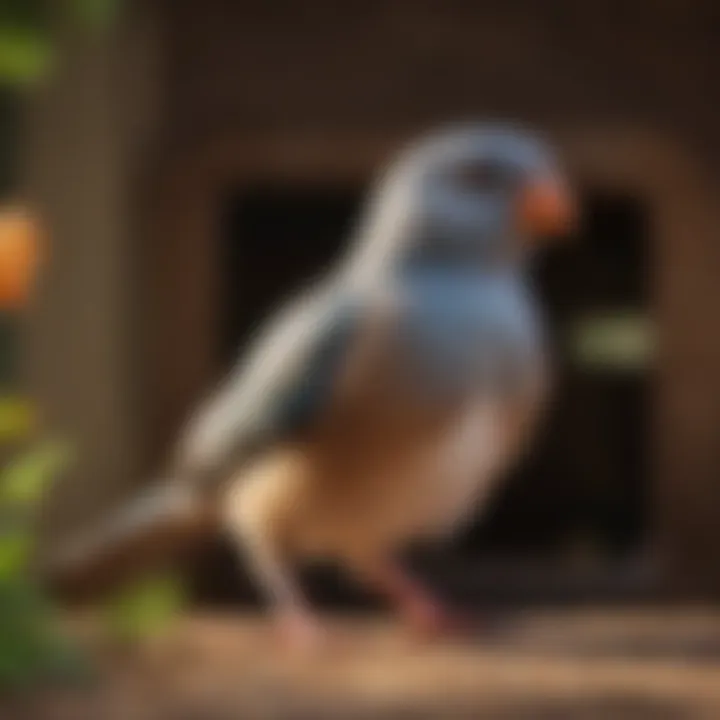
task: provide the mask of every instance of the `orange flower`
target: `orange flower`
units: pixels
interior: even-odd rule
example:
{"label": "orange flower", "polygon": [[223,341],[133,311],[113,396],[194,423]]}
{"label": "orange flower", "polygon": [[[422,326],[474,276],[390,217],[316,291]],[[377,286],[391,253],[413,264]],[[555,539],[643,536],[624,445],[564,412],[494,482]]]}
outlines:
{"label": "orange flower", "polygon": [[38,223],[29,212],[21,207],[14,206],[0,209],[0,309],[17,310],[25,305],[31,292],[37,269],[39,249],[39,232]]}

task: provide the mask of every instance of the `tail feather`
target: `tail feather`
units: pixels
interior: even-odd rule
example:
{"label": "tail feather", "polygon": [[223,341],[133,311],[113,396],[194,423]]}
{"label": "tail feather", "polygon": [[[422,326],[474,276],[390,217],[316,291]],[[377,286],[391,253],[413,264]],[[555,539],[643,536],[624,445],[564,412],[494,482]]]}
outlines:
{"label": "tail feather", "polygon": [[50,555],[44,566],[44,574],[54,588],[62,594],[74,598],[81,598],[100,593],[131,575],[150,570],[193,548],[216,528],[216,507],[207,498],[187,487],[174,483],[160,483],[121,508],[108,519],[75,538]]}

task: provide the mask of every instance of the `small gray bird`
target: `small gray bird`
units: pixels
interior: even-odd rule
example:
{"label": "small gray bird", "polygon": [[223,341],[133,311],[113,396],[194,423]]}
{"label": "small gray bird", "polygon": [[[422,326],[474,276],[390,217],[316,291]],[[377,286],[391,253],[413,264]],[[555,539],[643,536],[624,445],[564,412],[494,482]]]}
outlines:
{"label": "small gray bird", "polygon": [[402,570],[395,554],[409,541],[448,534],[481,505],[508,465],[518,457],[537,422],[548,387],[548,359],[541,318],[528,278],[528,266],[542,237],[567,231],[576,214],[568,182],[550,146],[532,133],[510,126],[467,124],[437,131],[406,147],[380,177],[358,225],[347,257],[339,267],[278,313],[256,340],[250,352],[190,421],[167,477],[100,530],[78,541],[62,558],[67,567],[83,563],[168,517],[193,517],[207,493],[219,500],[221,523],[247,560],[289,642],[306,644],[316,639],[320,628],[292,572],[299,559],[330,558],[396,602],[403,616],[417,629],[436,632],[446,626],[446,617],[433,597]]}

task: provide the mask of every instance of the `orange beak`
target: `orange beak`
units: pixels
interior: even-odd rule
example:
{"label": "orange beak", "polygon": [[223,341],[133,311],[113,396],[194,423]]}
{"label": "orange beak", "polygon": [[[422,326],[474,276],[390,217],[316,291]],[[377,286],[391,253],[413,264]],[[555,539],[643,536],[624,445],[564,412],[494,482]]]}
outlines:
{"label": "orange beak", "polygon": [[571,192],[564,182],[552,178],[537,180],[528,184],[521,196],[518,209],[520,225],[523,231],[533,237],[562,236],[570,234],[577,225],[577,211],[576,204]]}

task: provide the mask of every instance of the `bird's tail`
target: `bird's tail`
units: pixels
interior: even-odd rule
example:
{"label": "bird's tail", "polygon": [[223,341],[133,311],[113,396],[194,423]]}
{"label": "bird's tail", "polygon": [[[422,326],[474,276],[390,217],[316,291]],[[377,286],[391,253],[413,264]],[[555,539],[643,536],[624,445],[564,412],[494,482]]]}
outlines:
{"label": "bird's tail", "polygon": [[44,564],[44,575],[58,592],[72,598],[84,598],[101,592],[131,575],[150,570],[197,545],[199,540],[208,536],[216,526],[216,509],[212,501],[187,485],[169,482],[160,482],[140,494],[94,527],[74,538],[54,552],[50,552]]}

